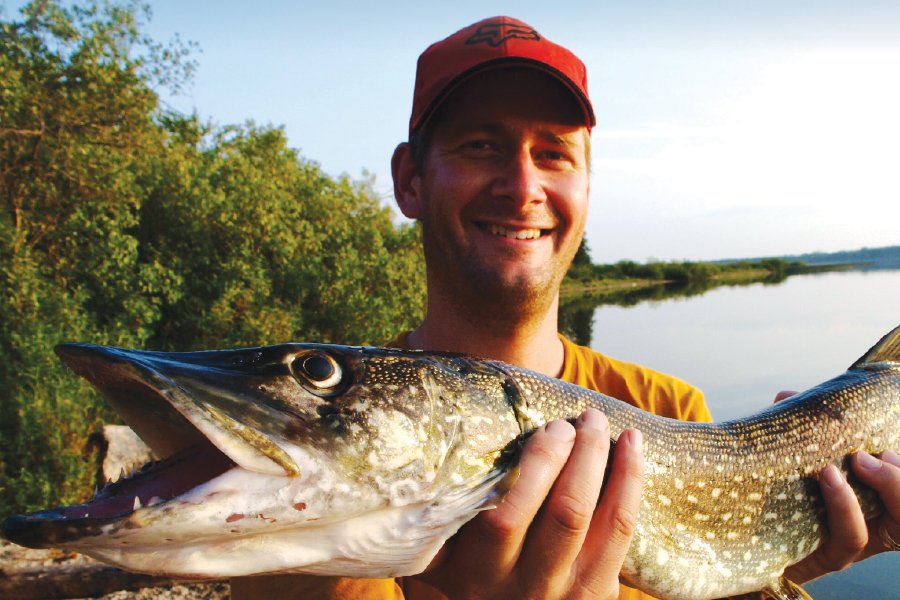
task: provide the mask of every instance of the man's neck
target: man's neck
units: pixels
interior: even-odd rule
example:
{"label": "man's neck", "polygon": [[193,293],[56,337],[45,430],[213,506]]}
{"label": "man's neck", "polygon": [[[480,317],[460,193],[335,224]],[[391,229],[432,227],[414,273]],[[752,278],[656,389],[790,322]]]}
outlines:
{"label": "man's neck", "polygon": [[421,325],[409,335],[408,343],[414,349],[465,353],[504,362],[556,377],[561,373],[564,357],[563,346],[557,332],[558,294],[548,310],[521,323],[516,327],[499,328],[469,315],[460,315],[445,305],[429,303],[428,312]]}

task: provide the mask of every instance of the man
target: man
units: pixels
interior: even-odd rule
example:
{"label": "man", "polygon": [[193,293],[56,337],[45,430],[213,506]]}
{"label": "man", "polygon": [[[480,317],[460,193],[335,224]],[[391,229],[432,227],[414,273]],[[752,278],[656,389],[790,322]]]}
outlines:
{"label": "man", "polygon": [[[422,223],[429,300],[425,320],[416,330],[400,336],[393,345],[407,348],[468,353],[505,361],[598,390],[658,414],[680,419],[710,420],[701,393],[681,381],[577,347],[556,334],[559,287],[581,241],[586,220],[590,185],[590,131],[595,121],[582,62],[569,51],[550,42],[522,22],[502,17],[479,22],[430,47],[419,59],[409,141],[397,147],[392,163],[396,199],[403,214]],[[520,478],[498,508],[480,514],[446,544],[423,575],[398,582],[281,576],[233,581],[232,597],[301,598],[438,598],[443,596],[482,598],[638,598],[647,596],[619,584],[618,578],[638,515],[643,472],[641,434],[633,430],[621,434],[607,484],[601,491],[609,444],[609,425],[601,412],[590,410],[573,423],[553,422],[537,430],[522,450]],[[847,565],[861,552],[874,552],[882,546],[877,536],[869,536],[852,492],[836,468],[823,470],[822,480],[832,520],[833,539],[793,571],[798,582]],[[900,490],[900,459],[892,465],[868,456],[878,468],[857,473],[878,491]],[[900,518],[900,493],[893,493],[887,511]],[[900,538],[900,524],[891,519],[889,534]]]}

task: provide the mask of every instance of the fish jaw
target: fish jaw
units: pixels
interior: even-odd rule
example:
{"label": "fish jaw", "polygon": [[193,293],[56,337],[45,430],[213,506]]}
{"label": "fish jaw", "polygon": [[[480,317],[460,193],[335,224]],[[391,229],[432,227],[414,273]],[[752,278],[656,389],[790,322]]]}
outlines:
{"label": "fish jaw", "polygon": [[[414,358],[396,375],[398,357],[389,352],[308,345],[290,345],[238,351],[167,354],[68,344],[57,349],[63,361],[98,388],[136,433],[165,459],[109,486],[83,505],[9,517],[3,525],[4,537],[28,547],[65,547],[133,571],[201,578],[272,572],[294,572],[375,577],[421,572],[449,536],[480,510],[495,506],[515,477],[503,448],[521,432],[499,384],[488,394],[466,385],[467,370],[452,360]],[[345,373],[332,390],[315,387],[293,363],[311,357],[332,356]],[[506,424],[495,437],[493,422],[499,418]]]}
{"label": "fish jaw", "polygon": [[[447,539],[480,511],[495,506],[503,492],[506,474],[499,471],[478,486],[466,489],[460,493],[400,506],[386,506],[360,513],[339,519],[307,520],[303,525],[283,526],[281,515],[287,511],[283,505],[273,508],[272,512],[246,515],[230,524],[233,535],[204,537],[190,528],[202,530],[204,517],[220,522],[227,510],[214,510],[208,506],[190,519],[184,511],[181,520],[159,525],[161,530],[170,531],[174,525],[184,530],[185,543],[178,543],[168,540],[149,546],[118,544],[67,546],[101,561],[133,571],[198,579],[218,578],[266,573],[298,573],[335,576],[384,578],[410,575],[422,572]],[[265,482],[262,475],[253,474],[242,482],[255,487],[263,494],[289,494],[293,488],[285,489],[273,481]],[[171,512],[181,511],[183,507],[173,505]],[[236,478],[242,476],[237,473],[228,473]]]}
{"label": "fish jaw", "polygon": [[229,360],[215,352],[186,353],[181,358],[177,354],[146,352],[78,344],[64,344],[55,348],[62,361],[97,388],[126,423],[160,456],[169,456],[197,443],[211,442],[236,463],[249,471],[281,475],[296,475],[298,467],[287,456],[274,437],[240,423],[241,414],[245,413],[256,422],[268,419],[285,422],[286,414],[271,410],[251,397],[252,389],[245,382],[235,381],[235,373],[215,363]]}

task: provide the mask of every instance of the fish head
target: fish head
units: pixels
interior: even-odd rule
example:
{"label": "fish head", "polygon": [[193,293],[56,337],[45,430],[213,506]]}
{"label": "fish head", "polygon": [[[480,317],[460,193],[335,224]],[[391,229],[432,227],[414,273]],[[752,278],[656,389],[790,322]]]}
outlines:
{"label": "fish head", "polygon": [[485,363],[459,356],[312,344],[291,344],[238,350],[179,353],[160,353],[67,343],[56,350],[62,361],[96,387],[131,428],[163,459],[108,485],[85,504],[10,517],[3,525],[4,536],[27,547],[67,547],[132,570],[190,577],[216,577],[267,572],[301,572],[366,576],[390,576],[421,571],[445,539],[478,511],[495,505],[514,478],[513,464],[520,431],[503,372]]}

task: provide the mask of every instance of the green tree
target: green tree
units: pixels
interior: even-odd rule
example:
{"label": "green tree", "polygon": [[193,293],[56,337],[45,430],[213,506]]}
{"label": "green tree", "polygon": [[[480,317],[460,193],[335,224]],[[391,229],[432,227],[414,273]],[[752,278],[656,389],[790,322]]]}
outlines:
{"label": "green tree", "polygon": [[[136,179],[139,162],[163,149],[164,140],[153,120],[157,100],[147,71],[166,71],[152,66],[153,59],[133,58],[140,41],[137,6],[77,7],[67,11],[50,1],[30,3],[22,12],[25,21],[0,24],[0,78],[4,83],[0,104],[0,310],[0,388],[3,394],[0,406],[0,483],[3,505],[35,508],[47,500],[72,501],[87,481],[89,471],[79,466],[89,430],[112,417],[101,403],[77,401],[85,387],[64,377],[51,352],[54,343],[73,338],[138,347],[149,334],[159,305],[141,293],[156,276],[140,265],[134,232],[143,192]],[[155,51],[144,45],[148,57]]]}
{"label": "green tree", "polygon": [[141,36],[145,12],[135,3],[75,6],[67,9],[47,0],[27,5],[21,22],[0,22],[0,248],[0,515],[84,500],[94,481],[88,437],[100,424],[117,420],[104,401],[57,362],[51,348],[59,342],[78,341],[151,349],[184,350],[295,341],[382,343],[420,319],[424,304],[424,273],[416,227],[397,227],[372,190],[371,182],[331,177],[287,147],[282,130],[251,125],[217,128],[160,109],[155,88],[181,86],[194,68],[183,45],[162,48]]}
{"label": "green tree", "polygon": [[[190,349],[254,345],[291,340],[362,344],[384,344],[401,329],[412,327],[421,318],[424,301],[424,268],[420,255],[417,228],[393,226],[390,210],[381,206],[368,181],[330,178],[314,163],[304,160],[287,147],[282,130],[247,125],[210,133],[193,120],[167,120],[169,130],[192,133],[174,135],[169,151],[162,159],[160,182],[142,208],[141,246],[147,263],[170,266],[180,276],[166,288],[177,298],[166,304],[153,346],[164,349]],[[179,170],[177,165],[191,164],[191,172]]]}

